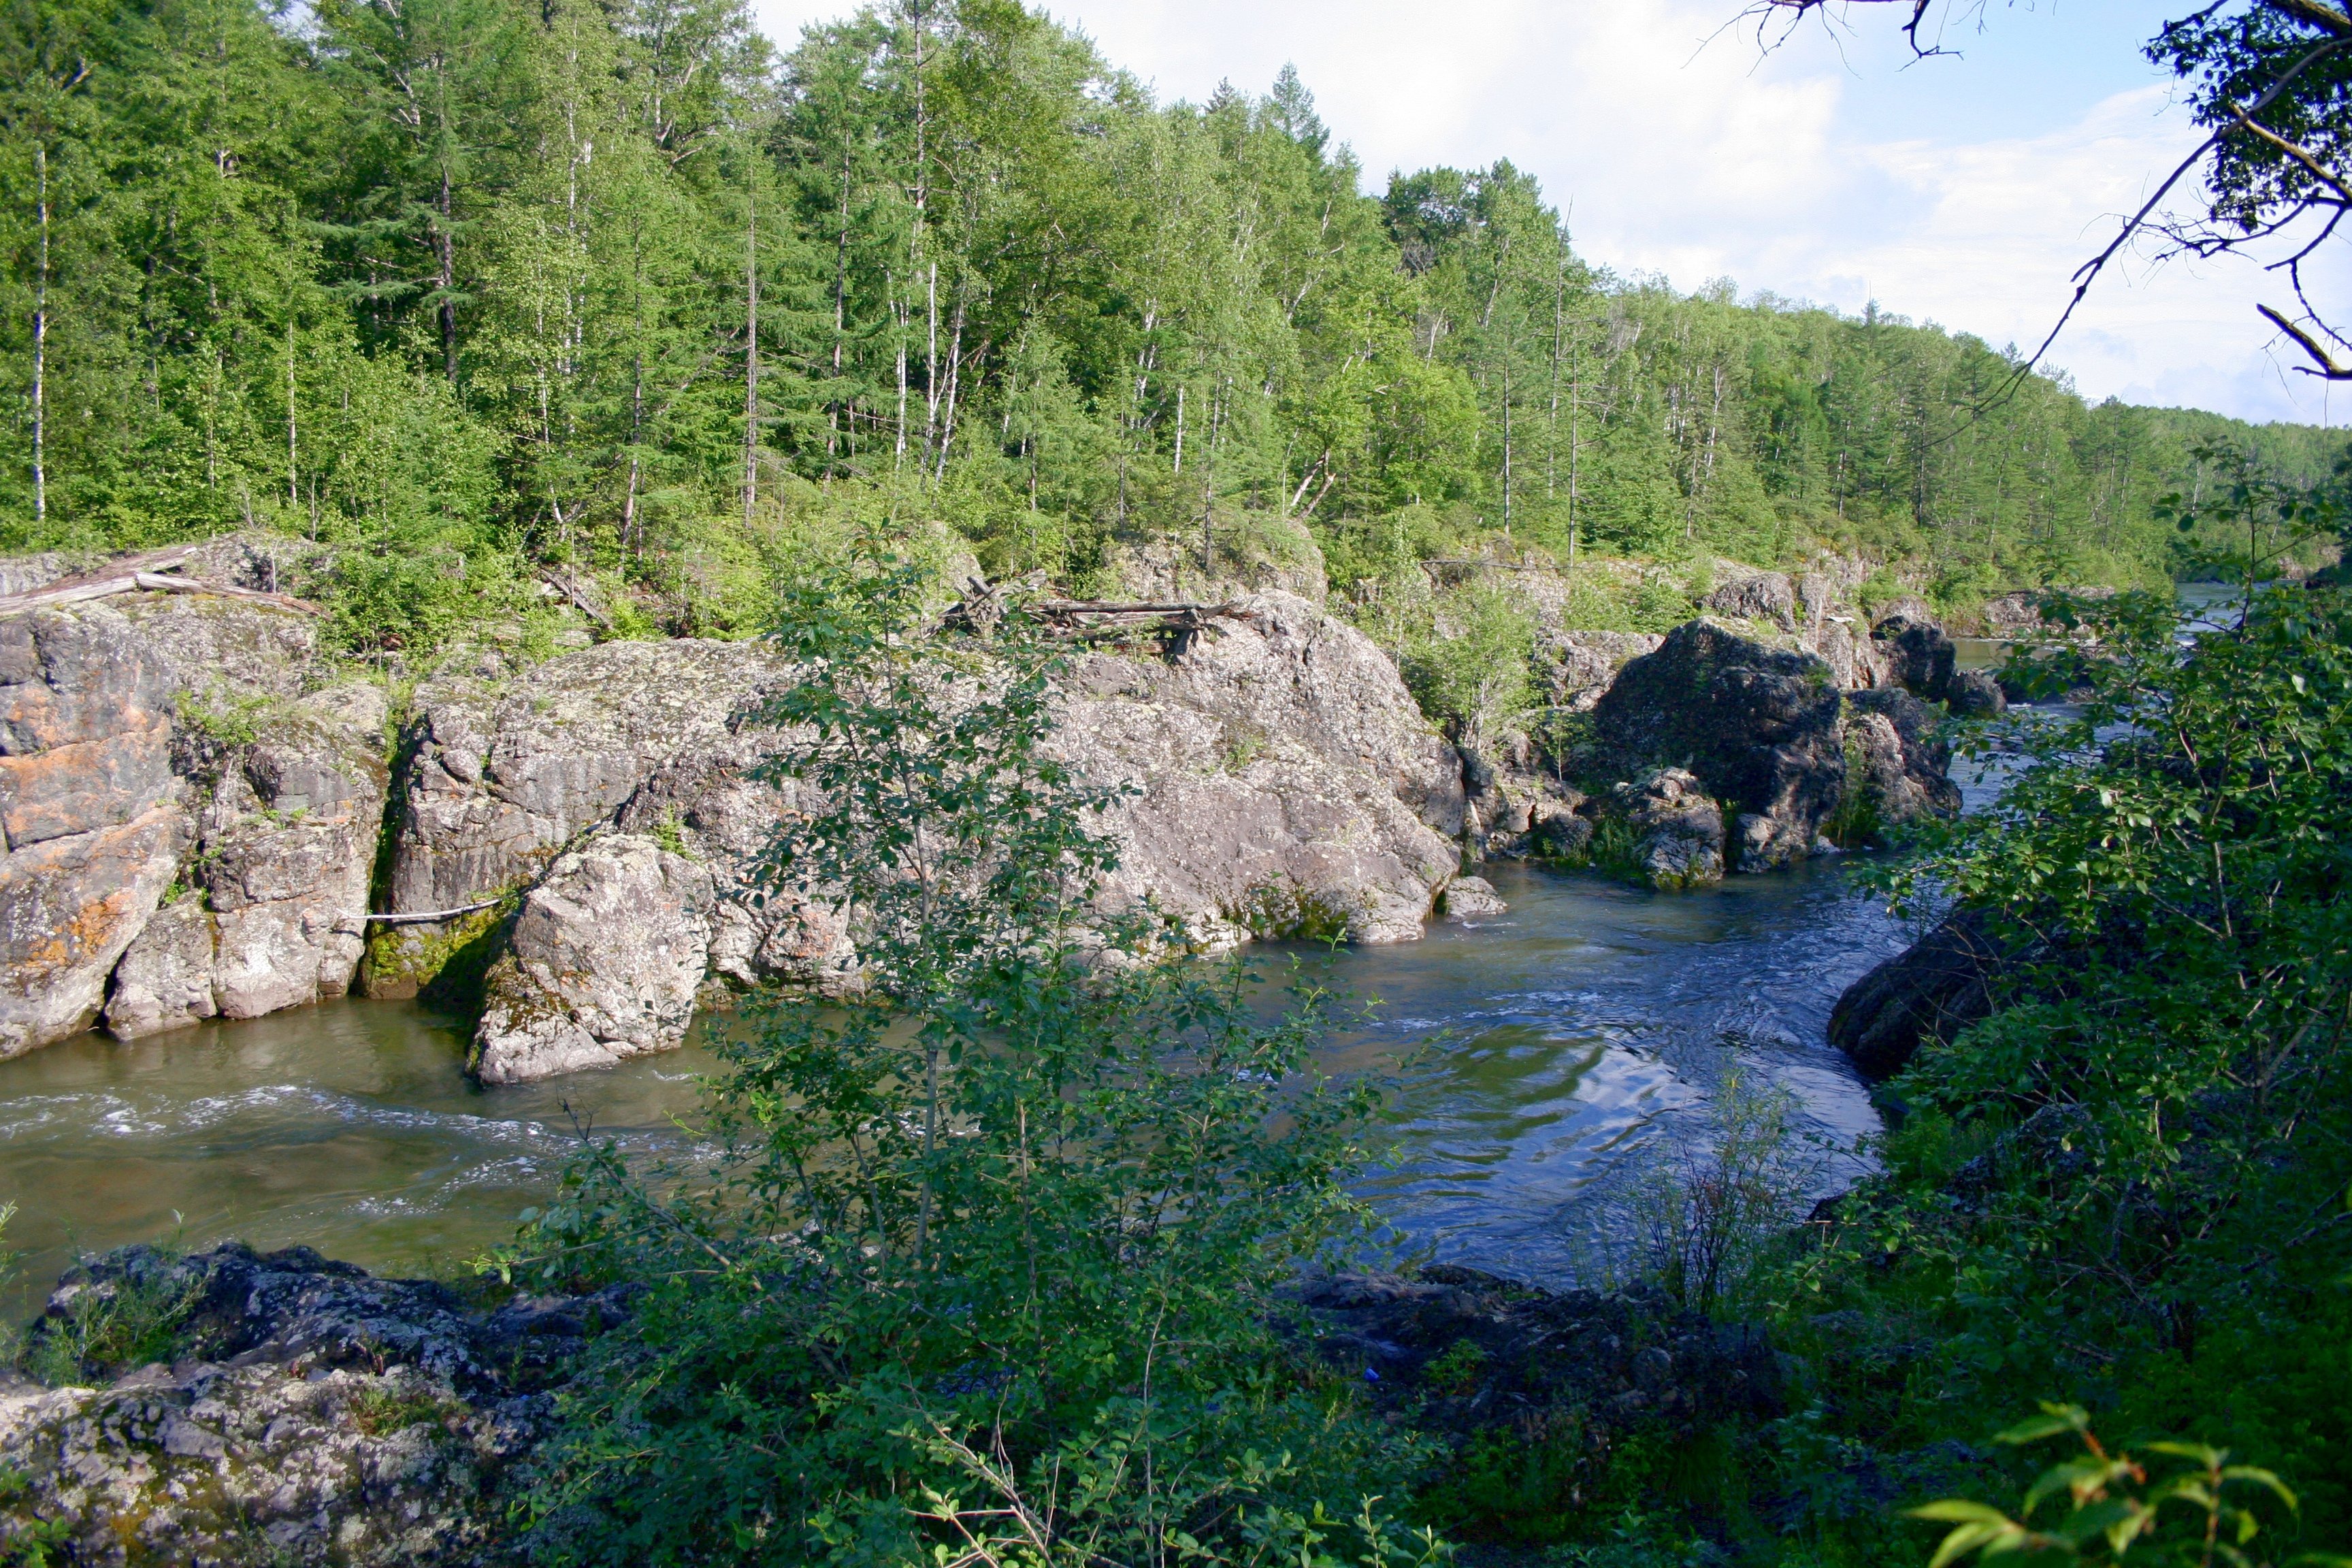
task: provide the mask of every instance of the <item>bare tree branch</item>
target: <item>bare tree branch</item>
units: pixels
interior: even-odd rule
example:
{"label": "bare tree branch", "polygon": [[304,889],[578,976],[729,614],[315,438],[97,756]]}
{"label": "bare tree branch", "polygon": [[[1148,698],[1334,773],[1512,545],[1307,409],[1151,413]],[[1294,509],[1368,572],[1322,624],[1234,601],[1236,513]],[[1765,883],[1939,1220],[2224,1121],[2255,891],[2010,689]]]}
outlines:
{"label": "bare tree branch", "polygon": [[2257,304],[2257,310],[2281,331],[2294,341],[2315,363],[2316,366],[2297,366],[2300,371],[2330,381],[2352,381],[2352,365],[2346,365],[2336,360],[2310,332],[2268,304]]}

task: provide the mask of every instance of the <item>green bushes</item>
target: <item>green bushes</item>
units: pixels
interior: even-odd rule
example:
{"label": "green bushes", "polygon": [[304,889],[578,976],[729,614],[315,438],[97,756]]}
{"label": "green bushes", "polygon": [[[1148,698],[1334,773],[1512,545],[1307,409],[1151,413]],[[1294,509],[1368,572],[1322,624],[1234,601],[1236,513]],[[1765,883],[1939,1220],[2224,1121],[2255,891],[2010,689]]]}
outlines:
{"label": "green bushes", "polygon": [[[599,1340],[523,1503],[531,1545],[544,1562],[903,1561],[977,1552],[1070,1565],[1211,1553],[1237,1562],[1421,1563],[1437,1548],[1407,1539],[1368,1498],[1400,1495],[1420,1458],[1413,1440],[1360,1414],[1354,1394],[1285,1348],[1275,1287],[1361,1221],[1343,1185],[1376,1091],[1321,1084],[1309,1067],[1320,1004],[1259,1022],[1237,971],[1114,962],[1078,920],[1115,850],[1088,831],[1108,795],[1073,778],[1044,752],[1055,653],[1018,637],[917,654],[900,633],[919,608],[920,574],[869,559],[857,573],[809,585],[788,607],[786,643],[824,674],[781,699],[772,718],[814,737],[785,767],[831,803],[779,845],[772,872],[836,889],[860,909],[860,989],[845,997],[772,999],[711,1082],[711,1133],[728,1151],[713,1168],[648,1180],[604,1150],[578,1168],[500,1268],[552,1284],[626,1277],[647,1283],[629,1324]],[[1149,954],[1179,935],[1145,911],[1108,933],[1125,952]]]}

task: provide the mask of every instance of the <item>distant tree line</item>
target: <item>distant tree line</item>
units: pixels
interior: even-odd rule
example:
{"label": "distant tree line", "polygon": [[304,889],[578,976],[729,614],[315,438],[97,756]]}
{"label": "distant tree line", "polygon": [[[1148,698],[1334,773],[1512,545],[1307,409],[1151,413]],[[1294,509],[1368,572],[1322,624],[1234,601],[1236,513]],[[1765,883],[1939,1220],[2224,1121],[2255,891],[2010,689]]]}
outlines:
{"label": "distant tree line", "polygon": [[1709,285],[1690,297],[1582,259],[1531,177],[1509,165],[1398,175],[1374,198],[1289,69],[1262,99],[1223,88],[1205,103],[1160,105],[1078,36],[1008,0],[908,0],[815,27],[779,56],[734,0],[331,0],[283,12],[250,0],[8,0],[0,23],[0,548],[123,547],[259,524],[338,542],[391,637],[456,583],[477,594],[522,563],[566,561],[669,595],[693,630],[695,587],[824,509],[949,522],[999,571],[1042,566],[1083,585],[1113,540],[1173,535],[1213,558],[1220,531],[1271,517],[1342,531],[1419,504],[1465,549],[1507,535],[1568,559],[1586,551],[1792,561],[1826,543],[1908,562],[1956,597],[2020,583],[2150,581],[2175,563],[2157,499],[2197,482],[2189,446],[2218,436],[2297,479],[2325,472],[2335,447],[2326,432],[2084,401],[1979,340],[1868,310],[1859,319]]}

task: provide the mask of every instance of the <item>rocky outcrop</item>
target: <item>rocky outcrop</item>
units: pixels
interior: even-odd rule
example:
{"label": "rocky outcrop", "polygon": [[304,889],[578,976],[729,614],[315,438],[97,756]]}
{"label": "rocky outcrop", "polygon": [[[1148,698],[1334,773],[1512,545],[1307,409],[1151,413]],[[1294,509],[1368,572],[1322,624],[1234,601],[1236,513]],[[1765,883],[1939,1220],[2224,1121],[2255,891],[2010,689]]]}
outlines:
{"label": "rocky outcrop", "polygon": [[1833,1008],[1827,1027],[1829,1042],[1843,1052],[1865,1079],[1877,1082],[1897,1074],[1927,1039],[1950,1039],[1959,1029],[1990,1013],[1993,984],[2010,957],[1980,916],[1964,910],[1950,917],[1904,952],[1875,966],[1845,990]]}
{"label": "rocky outcrop", "polygon": [[1455,1449],[1500,1441],[1524,1458],[1525,1473],[1550,1477],[1560,1496],[1529,1498],[1534,1509],[1557,1508],[1580,1477],[1598,1471],[1616,1440],[1646,1430],[1666,1438],[1714,1430],[1726,1420],[1774,1418],[1784,1409],[1778,1360],[1762,1331],[1679,1308],[1658,1290],[1553,1292],[1465,1268],[1434,1265],[1412,1274],[1349,1273],[1304,1279],[1288,1291],[1307,1313],[1314,1352],[1394,1415]]}
{"label": "rocky outcrop", "polygon": [[44,610],[0,620],[0,1057],[13,1056],[88,1027],[100,1011],[109,975],[157,907],[178,866],[189,833],[170,762],[174,674],[166,659],[111,605],[94,605],[65,610]]}
{"label": "rocky outcrop", "polygon": [[1899,689],[1882,689],[1848,694],[1845,731],[1859,763],[1858,777],[1850,777],[1848,787],[1864,790],[1880,827],[1893,827],[1931,816],[1955,815],[1962,805],[1959,789],[1948,776],[1952,745],[1939,733],[1938,716],[1924,701]]}
{"label": "rocky outcrop", "polygon": [[[856,962],[841,914],[760,872],[778,822],[807,804],[770,768],[793,743],[763,716],[794,672],[767,646],[677,641],[609,645],[548,661],[497,689],[457,684],[430,695],[412,726],[398,795],[390,882],[394,910],[451,910],[512,892],[521,906],[509,931],[496,909],[379,936],[368,961],[372,994],[415,990],[470,942],[488,958],[475,1063],[485,1080],[512,1082],[676,1046],[703,982],[845,984]],[[1103,651],[1081,656],[1062,692],[1055,745],[1079,774],[1128,791],[1104,826],[1122,842],[1122,863],[1103,891],[1112,910],[1151,899],[1206,949],[1261,936],[1337,936],[1372,942],[1416,938],[1458,865],[1465,802],[1459,757],[1423,721],[1391,664],[1369,639],[1293,595],[1264,594],[1162,658]]]}
{"label": "rocky outcrop", "polygon": [[1655,650],[1664,638],[1656,634],[1566,630],[1548,634],[1538,639],[1535,658],[1552,705],[1575,712],[1587,712],[1596,706],[1625,665],[1633,659]]}
{"label": "rocky outcrop", "polygon": [[[66,1276],[31,1334],[27,1363],[55,1373],[58,1386],[0,1386],[0,1458],[26,1489],[0,1507],[0,1521],[21,1510],[62,1530],[68,1561],[134,1568],[188,1563],[469,1564],[508,1561],[498,1489],[544,1432],[553,1405],[544,1390],[594,1327],[625,1316],[631,1293],[620,1288],[593,1298],[518,1300],[490,1314],[469,1312],[444,1286],[379,1279],[301,1247],[264,1255],[233,1243],[176,1261],[142,1247],[121,1250]],[[76,1326],[115,1309],[153,1322],[170,1342],[144,1363],[75,1362]]]}
{"label": "rocky outcrop", "polygon": [[1706,793],[1738,813],[1732,857],[1738,870],[1763,870],[1811,853],[1844,789],[1845,763],[1840,731],[1841,697],[1826,663],[1809,655],[1764,647],[1704,618],[1675,628],[1655,651],[1630,662],[1593,711],[1601,765],[1624,777],[1664,766],[1687,768]]}
{"label": "rocky outcrop", "polygon": [[1872,637],[1889,680],[1927,701],[1941,701],[1946,698],[1956,664],[1957,647],[1932,619],[1922,611],[1887,616],[1873,626]]}
{"label": "rocky outcrop", "polygon": [[1681,890],[1721,882],[1725,869],[1724,811],[1721,804],[1707,795],[1698,778],[1683,769],[1658,769],[1617,787],[1616,801],[1635,837],[1634,865],[1641,880],[1661,890]]}
{"label": "rocky outcrop", "polygon": [[469,1066],[485,1083],[518,1082],[594,1068],[681,1045],[707,971],[716,894],[709,870],[637,836],[611,833],[562,856],[524,900],[506,951],[488,973],[487,999]]}
{"label": "rocky outcrop", "polygon": [[1786,631],[1796,627],[1800,607],[1796,592],[1788,575],[1769,572],[1738,578],[1717,587],[1705,602],[1706,608],[1717,615],[1742,619],[1775,622]]}

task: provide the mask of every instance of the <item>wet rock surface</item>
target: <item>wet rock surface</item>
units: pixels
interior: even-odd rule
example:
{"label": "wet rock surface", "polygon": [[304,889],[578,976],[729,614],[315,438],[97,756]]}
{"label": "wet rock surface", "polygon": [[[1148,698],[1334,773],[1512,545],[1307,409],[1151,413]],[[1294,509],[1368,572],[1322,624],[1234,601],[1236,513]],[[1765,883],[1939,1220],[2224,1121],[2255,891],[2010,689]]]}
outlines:
{"label": "wet rock surface", "polygon": [[[182,1259],[127,1247],[68,1274],[31,1332],[29,1362],[70,1369],[55,1388],[20,1382],[0,1390],[0,1457],[28,1486],[0,1510],[62,1530],[70,1562],[96,1564],[468,1564],[507,1562],[497,1489],[548,1427],[553,1386],[572,1350],[628,1310],[625,1288],[586,1298],[515,1301],[493,1312],[475,1311],[435,1282],[383,1279],[302,1247],[266,1254],[229,1243]],[[141,1313],[163,1355],[123,1359],[86,1331],[110,1314]]]}
{"label": "wet rock surface", "polygon": [[1826,1026],[1830,1043],[1843,1052],[1865,1079],[1879,1082],[1896,1074],[1927,1038],[1945,1039],[1992,1011],[1992,984],[2013,956],[1991,933],[1980,916],[1963,910],[1947,919],[1906,952],[1875,966],[1842,994]]}

